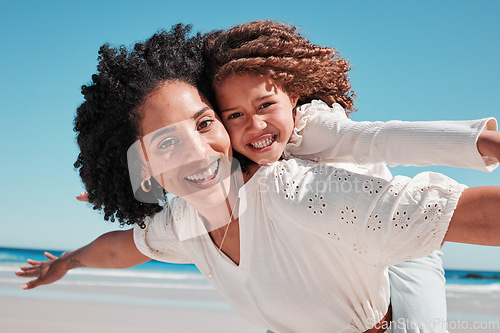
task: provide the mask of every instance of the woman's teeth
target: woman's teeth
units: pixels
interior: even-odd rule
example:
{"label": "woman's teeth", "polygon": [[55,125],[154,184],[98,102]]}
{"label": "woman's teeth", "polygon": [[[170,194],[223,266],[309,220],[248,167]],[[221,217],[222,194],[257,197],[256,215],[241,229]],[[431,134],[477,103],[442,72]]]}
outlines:
{"label": "woman's teeth", "polygon": [[266,147],[272,144],[275,140],[275,136],[273,136],[263,141],[259,142],[250,143],[251,146],[255,148],[261,149]]}
{"label": "woman's teeth", "polygon": [[212,178],[217,170],[219,165],[219,160],[217,160],[204,172],[202,173],[190,175],[185,177],[187,179],[191,181],[208,180]]}

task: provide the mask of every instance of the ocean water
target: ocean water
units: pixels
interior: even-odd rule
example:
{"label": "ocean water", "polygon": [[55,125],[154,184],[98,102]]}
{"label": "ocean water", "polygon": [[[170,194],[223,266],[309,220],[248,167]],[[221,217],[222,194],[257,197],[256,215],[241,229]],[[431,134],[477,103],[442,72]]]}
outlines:
{"label": "ocean water", "polygon": [[[117,288],[126,289],[138,298],[145,294],[150,296],[149,300],[159,301],[162,295],[168,295],[168,299],[173,299],[174,292],[180,291],[184,294],[192,292],[198,296],[190,301],[194,302],[203,299],[203,293],[210,294],[217,294],[213,288],[194,265],[178,264],[173,264],[151,261],[135,267],[119,270],[92,269],[86,268],[72,270],[62,279],[56,283],[58,288],[50,289],[54,291],[67,289],[75,290],[90,295],[95,288],[99,291],[94,293],[94,297],[105,294],[108,298]],[[21,284],[29,280],[17,277],[13,274],[21,265],[25,265],[28,258],[39,260],[45,260],[42,250],[0,248],[0,296],[9,294],[26,295],[24,291],[19,292]],[[471,271],[455,270],[446,270],[447,288],[450,292],[457,292],[464,291],[481,292],[500,291],[500,272]],[[61,255],[61,251],[49,251],[57,256]],[[209,306],[221,306],[221,304],[212,304]],[[206,300],[214,298],[207,296]],[[69,292],[66,290],[65,298]],[[116,298],[119,293],[115,292]]]}
{"label": "ocean water", "polygon": [[[157,280],[161,280],[165,283],[164,288],[169,286],[181,289],[204,289],[211,288],[208,283],[202,282],[205,280],[195,265],[185,264],[171,264],[152,260],[152,261],[128,269],[118,270],[88,269],[79,269],[70,271],[71,275],[75,275],[97,280],[102,279],[102,284],[116,277],[140,280],[139,286],[145,287],[149,284],[153,287],[158,287]],[[480,285],[500,284],[500,272],[490,271],[445,270],[445,275],[447,280],[447,284]],[[36,260],[46,260],[43,254],[43,250],[30,249],[0,248],[0,272],[13,272],[18,269],[20,265],[26,265],[26,260],[29,258]],[[57,256],[61,256],[62,251],[48,251]]]}
{"label": "ocean water", "polygon": [[[118,283],[122,282],[123,286],[134,286],[134,280],[138,287],[147,287],[149,283],[151,288],[164,287],[169,287],[181,289],[204,289],[211,288],[209,285],[203,282],[205,280],[198,270],[194,265],[189,265],[173,264],[154,261],[152,261],[127,269],[114,270],[100,269],[91,269],[87,268],[72,270],[68,274],[78,276],[90,284],[94,283],[100,285],[106,285],[108,281],[114,280]],[[19,267],[28,265],[26,262],[28,258],[41,261],[48,260],[43,256],[44,250],[4,248],[0,248],[0,272],[13,272],[19,269]],[[48,251],[57,256],[61,255],[62,251]],[[157,281],[163,281],[162,286],[158,285]],[[120,281],[114,279],[118,277]]]}
{"label": "ocean water", "polygon": [[[21,302],[26,299],[86,302],[90,304],[100,303],[106,306],[112,304],[133,306],[153,306],[163,310],[169,307],[191,311],[196,310],[214,310],[225,313],[230,313],[231,309],[194,265],[171,264],[153,261],[131,268],[120,270],[112,270],[83,268],[72,270],[62,279],[51,285],[27,291],[21,289],[21,285],[31,279],[24,279],[14,275],[21,265],[26,265],[26,259],[45,260],[42,250],[0,248],[0,308],[9,306],[12,302]],[[450,332],[500,332],[500,272],[469,271],[461,270],[446,270],[447,285],[446,289],[448,304],[448,327],[470,327],[474,324],[486,325],[487,330],[459,330],[451,329]],[[61,251],[48,251],[57,256],[61,255]],[[71,303],[65,302],[67,306],[72,307]]]}
{"label": "ocean water", "polygon": [[[0,248],[0,299],[4,296],[8,297],[71,300],[128,304],[141,304],[196,308],[229,309],[229,305],[220,298],[214,289],[194,265],[172,264],[152,261],[127,269],[100,269],[82,268],[71,270],[63,278],[52,285],[40,287],[29,291],[22,290],[20,285],[32,279],[16,277],[14,272],[19,270],[19,266],[26,266],[28,258],[36,260],[48,260],[43,256],[44,250]],[[48,251],[57,256],[61,256],[62,251]]]}

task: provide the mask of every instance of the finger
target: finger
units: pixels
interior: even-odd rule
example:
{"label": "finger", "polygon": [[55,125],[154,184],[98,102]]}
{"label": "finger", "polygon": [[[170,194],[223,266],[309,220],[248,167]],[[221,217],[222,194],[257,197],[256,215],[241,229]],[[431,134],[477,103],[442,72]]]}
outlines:
{"label": "finger", "polygon": [[39,273],[37,269],[27,269],[20,272],[18,271],[13,273],[20,277],[38,277]]}
{"label": "finger", "polygon": [[49,252],[44,252],[44,256],[48,259],[50,260],[54,260],[58,259],[58,257],[54,255]]}
{"label": "finger", "polygon": [[27,270],[33,267],[31,266],[20,266],[19,269],[23,271]]}
{"label": "finger", "polygon": [[28,263],[32,265],[40,265],[41,263],[42,262],[31,259],[27,259],[27,263]]}
{"label": "finger", "polygon": [[33,281],[29,281],[29,282],[22,285],[22,289],[26,290],[35,288],[36,287],[40,284],[38,281],[39,280],[31,280]]}

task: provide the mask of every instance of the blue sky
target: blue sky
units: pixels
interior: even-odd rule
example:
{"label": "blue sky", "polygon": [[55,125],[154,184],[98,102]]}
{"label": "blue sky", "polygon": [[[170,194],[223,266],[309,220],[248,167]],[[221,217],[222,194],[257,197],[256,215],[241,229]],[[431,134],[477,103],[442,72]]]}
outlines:
{"label": "blue sky", "polygon": [[[208,31],[258,19],[274,19],[302,27],[303,34],[315,43],[337,48],[352,64],[351,82],[358,96],[356,101],[358,112],[351,117],[356,120],[453,120],[482,118],[491,116],[500,117],[499,99],[500,77],[500,24],[498,18],[500,1],[464,1],[251,1],[240,4],[234,1],[61,1],[10,1],[0,0],[0,44],[1,50],[0,75],[0,151],[2,155],[0,197],[0,247],[18,247],[68,250],[82,246],[104,232],[117,229],[118,225],[103,220],[100,213],[74,199],[83,188],[73,165],[77,152],[72,123],[76,108],[82,101],[80,86],[88,82],[96,69],[98,47],[104,43],[129,45],[147,38],[161,28],[169,28],[178,22],[192,23],[195,31]],[[500,249],[451,244],[445,246],[445,267],[452,268],[500,270]],[[490,174],[470,170],[434,167],[425,169],[444,173],[469,186],[500,185],[500,170]],[[394,174],[414,175],[424,169],[399,167],[392,170]]]}

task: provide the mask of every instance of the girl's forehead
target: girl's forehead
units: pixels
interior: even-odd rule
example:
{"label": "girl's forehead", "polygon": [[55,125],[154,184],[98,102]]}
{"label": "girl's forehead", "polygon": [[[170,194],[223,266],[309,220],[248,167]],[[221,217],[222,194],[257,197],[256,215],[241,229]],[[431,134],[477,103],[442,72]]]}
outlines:
{"label": "girl's forehead", "polygon": [[215,91],[218,95],[231,92],[240,90],[247,91],[258,89],[261,90],[272,91],[276,92],[277,90],[281,88],[280,82],[269,77],[260,74],[252,73],[246,73],[242,74],[236,74],[228,77],[218,82],[215,86]]}

